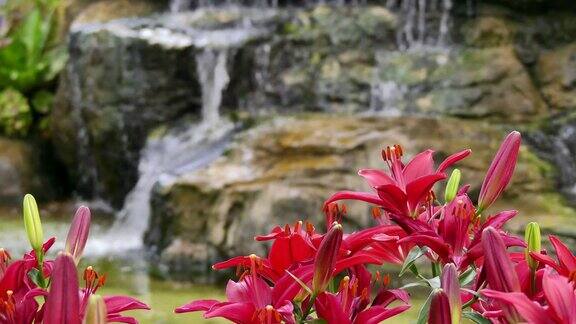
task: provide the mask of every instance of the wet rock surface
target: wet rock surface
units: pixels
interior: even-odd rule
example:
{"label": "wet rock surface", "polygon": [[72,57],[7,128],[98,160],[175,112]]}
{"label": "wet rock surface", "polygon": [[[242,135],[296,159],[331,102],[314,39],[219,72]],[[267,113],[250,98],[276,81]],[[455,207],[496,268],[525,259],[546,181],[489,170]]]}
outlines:
{"label": "wet rock surface", "polygon": [[[240,135],[225,154],[209,166],[183,175],[168,185],[158,183],[154,192],[152,216],[145,242],[157,255],[161,263],[168,266],[171,273],[180,278],[192,279],[191,272],[182,271],[183,267],[176,266],[179,260],[195,264],[193,273],[207,279],[211,263],[233,255],[263,252],[266,246],[253,240],[254,235],[266,233],[276,224],[292,223],[300,219],[308,219],[321,226],[323,221],[322,202],[338,189],[370,190],[356,174],[357,170],[364,167],[385,168],[379,153],[383,145],[398,143],[403,145],[409,156],[428,148],[441,148],[436,154],[438,160],[465,147],[471,147],[473,155],[458,167],[462,169],[464,182],[473,184],[472,196],[476,195],[487,167],[507,129],[480,121],[464,121],[455,119],[346,117],[330,117],[323,115],[275,118]],[[554,197],[554,183],[551,179],[552,168],[533,154],[527,147],[523,147],[515,177],[504,198],[506,207],[558,219],[557,209],[544,205],[538,206],[547,194]],[[349,202],[349,217],[344,221],[350,229],[371,223],[368,204]],[[539,200],[525,209],[526,202]]]}

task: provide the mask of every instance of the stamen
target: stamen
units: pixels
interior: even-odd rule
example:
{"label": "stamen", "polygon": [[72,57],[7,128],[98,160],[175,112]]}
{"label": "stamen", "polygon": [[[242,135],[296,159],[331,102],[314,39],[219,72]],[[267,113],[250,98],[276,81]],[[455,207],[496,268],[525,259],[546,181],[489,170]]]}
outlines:
{"label": "stamen", "polygon": [[312,223],[306,222],[306,231],[308,235],[312,236],[315,231],[315,229]]}
{"label": "stamen", "polygon": [[372,213],[372,217],[375,219],[380,219],[382,216],[382,210],[378,207],[372,207],[371,211]]}
{"label": "stamen", "polygon": [[390,283],[391,279],[389,274],[385,274],[387,275],[384,275],[382,279],[382,283],[384,287],[388,287]]}

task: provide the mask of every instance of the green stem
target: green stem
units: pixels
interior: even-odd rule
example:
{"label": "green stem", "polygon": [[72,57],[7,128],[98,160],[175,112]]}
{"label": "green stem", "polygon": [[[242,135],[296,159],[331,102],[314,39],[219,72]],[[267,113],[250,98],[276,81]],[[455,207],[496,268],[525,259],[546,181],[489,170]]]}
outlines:
{"label": "green stem", "polygon": [[41,288],[48,288],[47,285],[45,277],[44,279],[43,270],[43,264],[44,254],[42,250],[41,249],[37,251],[36,252],[37,257],[38,265],[37,263],[38,271],[38,279],[39,277],[38,284],[39,284]]}
{"label": "green stem", "polygon": [[441,272],[440,268],[440,264],[437,262],[432,262],[431,264],[432,276],[435,277],[439,276]]}
{"label": "green stem", "polygon": [[464,304],[463,304],[462,308],[463,310],[475,303],[478,299],[477,295],[473,295],[472,299],[471,299],[467,302]]}
{"label": "green stem", "polygon": [[534,296],[536,292],[536,274],[535,270],[531,268],[530,271],[530,278],[531,276],[530,285],[530,290],[531,296]]}
{"label": "green stem", "polygon": [[306,309],[303,313],[300,324],[301,323],[305,323],[306,318],[309,316],[311,310],[317,296],[317,294],[315,293],[313,294],[312,294],[308,305]]}

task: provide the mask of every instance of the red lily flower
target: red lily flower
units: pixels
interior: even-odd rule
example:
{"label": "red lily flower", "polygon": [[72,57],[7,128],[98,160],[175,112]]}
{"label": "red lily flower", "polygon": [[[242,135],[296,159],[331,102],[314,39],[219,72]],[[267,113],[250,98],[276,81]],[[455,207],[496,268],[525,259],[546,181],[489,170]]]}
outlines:
{"label": "red lily flower", "polygon": [[529,254],[538,261],[551,267],[556,270],[559,274],[568,278],[571,280],[576,280],[576,258],[567,246],[559,240],[556,236],[550,235],[549,239],[555,250],[558,259],[558,263],[549,256],[541,253],[537,253],[533,252]]}
{"label": "red lily flower", "polygon": [[[404,290],[395,290],[381,289],[372,302],[370,300],[370,281],[362,283],[357,277],[350,278],[347,276],[342,279],[337,293],[323,292],[315,299],[315,305],[319,318],[325,320],[329,324],[356,324],[365,323],[376,324],[405,311],[410,308],[409,304],[410,300],[409,296]],[[405,304],[391,308],[387,308],[393,301],[400,301]]]}
{"label": "red lily flower", "polygon": [[335,194],[326,201],[325,205],[335,201],[347,199],[364,201],[380,206],[394,216],[403,216],[414,217],[420,204],[424,200],[435,183],[445,178],[444,172],[447,168],[470,154],[471,150],[464,150],[449,157],[441,163],[438,169],[434,170],[433,151],[427,150],[418,154],[405,166],[401,160],[403,151],[399,144],[381,151],[383,159],[390,169],[390,175],[382,170],[372,169],[363,169],[358,172],[378,194],[362,192],[342,191]]}
{"label": "red lily flower", "polygon": [[524,293],[514,292],[510,293],[487,289],[483,290],[482,294],[487,297],[497,300],[515,309],[519,315],[527,322],[536,324],[559,323],[576,323],[576,293],[573,286],[566,278],[554,273],[548,269],[543,276],[543,284],[542,286],[547,306],[547,308],[531,300]]}
{"label": "red lily flower", "polygon": [[478,206],[480,211],[485,210],[495,202],[504,190],[510,181],[514,172],[521,143],[521,136],[519,132],[513,130],[504,140],[496,154],[487,172],[480,191]]}
{"label": "red lily flower", "polygon": [[298,221],[292,229],[287,224],[283,229],[278,226],[274,228],[270,234],[255,237],[257,241],[275,240],[268,255],[268,259],[272,268],[278,273],[282,273],[292,265],[312,258],[316,254],[316,249],[312,243],[312,239],[315,235],[314,230],[314,226],[308,222],[304,229],[302,221]]}
{"label": "red lily flower", "polygon": [[490,217],[484,224],[480,225],[475,216],[474,206],[466,194],[460,194],[439,211],[440,221],[435,220],[436,216],[424,217],[426,212],[417,219],[409,219],[413,223],[419,223],[420,230],[399,240],[398,244],[410,243],[430,248],[435,254],[434,258],[445,264],[452,263],[456,264],[460,270],[464,270],[473,262],[482,257],[485,253],[481,244],[482,231],[486,228],[492,226],[499,231],[506,246],[525,246],[525,242],[521,239],[502,232],[501,229],[505,222],[516,215],[515,211],[503,212]]}
{"label": "red lily flower", "polygon": [[283,321],[287,323],[295,323],[293,312],[293,305],[289,299],[277,299],[273,293],[272,288],[256,273],[256,263],[255,260],[252,264],[251,274],[246,276],[237,282],[230,280],[227,285],[226,292],[228,301],[224,302],[220,302],[216,300],[197,300],[182,306],[175,309],[175,313],[182,313],[198,311],[204,311],[204,318],[222,317],[236,323],[264,323],[280,323]]}

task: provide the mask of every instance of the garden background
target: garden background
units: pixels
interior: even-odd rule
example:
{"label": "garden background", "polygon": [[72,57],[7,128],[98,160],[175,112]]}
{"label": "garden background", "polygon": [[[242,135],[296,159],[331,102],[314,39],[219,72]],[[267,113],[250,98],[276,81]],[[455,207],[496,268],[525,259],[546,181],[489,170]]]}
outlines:
{"label": "garden background", "polygon": [[[209,266],[232,256],[264,251],[266,245],[254,243],[253,236],[268,232],[274,224],[292,223],[303,218],[320,223],[324,217],[321,211],[324,200],[338,190],[367,187],[355,173],[362,167],[382,167],[380,148],[400,143],[409,156],[428,148],[438,149],[438,159],[469,146],[474,154],[460,164],[464,182],[479,186],[502,137],[513,128],[522,132],[524,140],[513,181],[494,209],[516,209],[520,212],[507,229],[521,234],[527,221],[538,221],[544,233],[554,233],[575,247],[576,231],[576,107],[576,6],[570,0],[453,0],[255,1],[37,0],[0,0],[0,245],[18,255],[28,249],[21,223],[21,198],[31,192],[38,199],[47,234],[64,237],[76,205],[85,204],[93,210],[95,224],[86,251],[85,263],[96,264],[112,278],[104,290],[129,292],[150,303],[154,310],[140,317],[147,323],[174,323],[172,308],[196,297],[222,296],[218,286],[232,273],[214,273]],[[349,230],[372,222],[368,205],[351,202],[344,223]],[[193,315],[179,315],[178,320],[199,319]],[[471,197],[476,197],[480,187],[471,187]]]}

